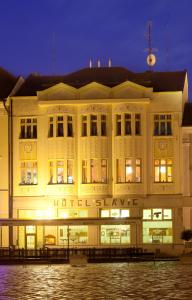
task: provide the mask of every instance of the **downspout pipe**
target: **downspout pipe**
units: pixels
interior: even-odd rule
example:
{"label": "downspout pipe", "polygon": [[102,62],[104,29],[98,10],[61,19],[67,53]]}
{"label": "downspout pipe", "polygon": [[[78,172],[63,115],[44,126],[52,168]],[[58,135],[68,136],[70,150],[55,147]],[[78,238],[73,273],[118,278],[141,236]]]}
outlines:
{"label": "downspout pipe", "polygon": [[[8,119],[8,215],[9,219],[12,219],[13,217],[13,105],[12,100],[13,99],[9,98],[9,105],[6,104],[7,100],[8,99],[3,99],[3,104],[5,109],[7,113]],[[9,226],[9,247],[12,247],[13,245],[13,226]]]}

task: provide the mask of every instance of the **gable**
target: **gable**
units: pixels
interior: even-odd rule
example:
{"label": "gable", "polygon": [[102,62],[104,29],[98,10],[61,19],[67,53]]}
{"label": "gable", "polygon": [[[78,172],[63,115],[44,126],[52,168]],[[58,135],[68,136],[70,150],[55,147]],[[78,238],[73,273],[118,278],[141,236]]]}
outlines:
{"label": "gable", "polygon": [[37,92],[37,96],[39,100],[61,100],[76,99],[77,91],[76,89],[68,85],[63,83],[59,83],[45,90]]}
{"label": "gable", "polygon": [[147,88],[129,81],[125,81],[127,82],[122,83],[119,85],[112,88],[113,92],[113,98],[122,99],[131,99],[146,98],[150,97],[152,93],[152,88]]}
{"label": "gable", "polygon": [[105,99],[109,98],[110,94],[111,88],[105,86],[101,84],[95,82],[91,82],[93,83],[87,84],[87,85],[80,88],[79,91],[80,95],[80,99]]}

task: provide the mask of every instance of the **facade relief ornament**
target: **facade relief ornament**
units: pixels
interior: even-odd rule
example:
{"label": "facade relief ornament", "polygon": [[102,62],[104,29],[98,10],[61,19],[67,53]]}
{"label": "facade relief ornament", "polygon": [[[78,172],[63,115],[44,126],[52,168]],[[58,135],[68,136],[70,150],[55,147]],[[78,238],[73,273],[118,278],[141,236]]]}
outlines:
{"label": "facade relief ornament", "polygon": [[122,104],[120,104],[115,106],[114,111],[116,113],[131,112],[141,112],[143,111],[143,107],[141,107],[139,106],[126,103]]}
{"label": "facade relief ornament", "polygon": [[74,114],[75,112],[75,108],[71,106],[65,105],[67,106],[60,105],[59,105],[52,107],[48,107],[47,110],[47,114],[54,114],[65,113]]}
{"label": "facade relief ornament", "polygon": [[108,110],[107,106],[95,104],[90,104],[92,105],[87,105],[82,107],[81,109],[80,107],[80,113],[86,113],[84,114],[89,113],[107,113],[108,111]]}

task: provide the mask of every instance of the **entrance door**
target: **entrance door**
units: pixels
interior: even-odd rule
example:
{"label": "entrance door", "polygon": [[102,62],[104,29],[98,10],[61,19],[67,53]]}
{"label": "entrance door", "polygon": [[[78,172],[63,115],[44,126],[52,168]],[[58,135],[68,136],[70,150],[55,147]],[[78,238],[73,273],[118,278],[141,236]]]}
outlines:
{"label": "entrance door", "polygon": [[36,247],[36,235],[32,234],[26,234],[26,249],[35,249]]}

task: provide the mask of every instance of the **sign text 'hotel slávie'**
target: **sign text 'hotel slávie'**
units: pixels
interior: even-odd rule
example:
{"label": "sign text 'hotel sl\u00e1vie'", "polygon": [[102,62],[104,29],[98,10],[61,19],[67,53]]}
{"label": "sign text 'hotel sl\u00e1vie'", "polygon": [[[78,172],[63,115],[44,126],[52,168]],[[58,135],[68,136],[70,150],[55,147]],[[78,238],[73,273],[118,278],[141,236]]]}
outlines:
{"label": "sign text 'hotel sl\u00e1vie'", "polygon": [[53,200],[53,205],[56,207],[64,208],[65,207],[109,207],[131,207],[138,206],[138,199],[133,199],[113,198],[104,198],[102,199],[57,199]]}

